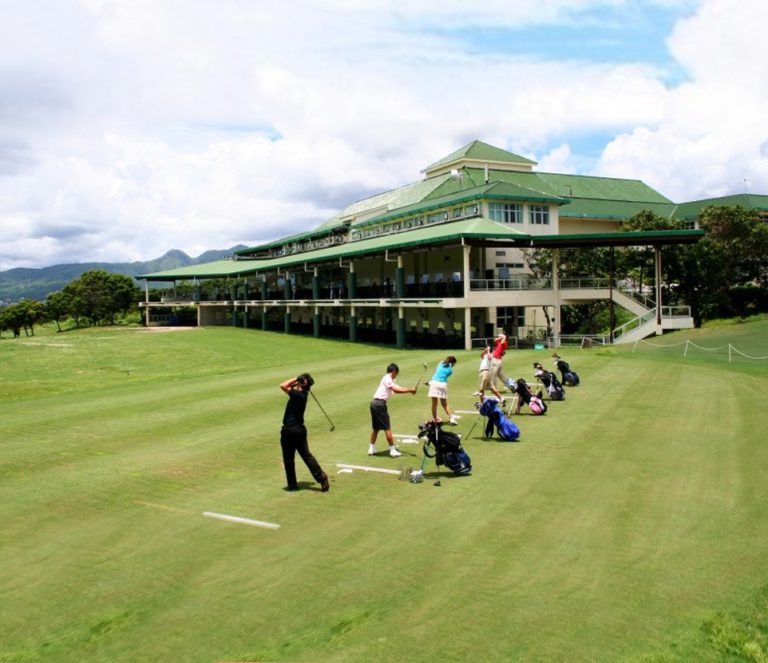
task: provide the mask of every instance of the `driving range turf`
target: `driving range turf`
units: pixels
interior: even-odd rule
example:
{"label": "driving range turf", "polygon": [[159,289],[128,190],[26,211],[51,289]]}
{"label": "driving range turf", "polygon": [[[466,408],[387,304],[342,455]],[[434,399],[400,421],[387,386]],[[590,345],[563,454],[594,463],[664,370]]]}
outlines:
{"label": "driving range turf", "polygon": [[[419,445],[402,444],[402,458],[388,458],[382,434],[377,457],[367,457],[370,399],[389,362],[400,364],[399,384],[412,386],[427,361],[430,371],[447,351],[402,350],[231,328],[211,328],[161,333],[132,329],[94,329],[0,341],[0,662],[424,661],[685,661],[756,660],[768,650],[768,450],[765,433],[768,362],[727,352],[728,343],[751,357],[768,357],[768,320],[674,333],[636,346],[561,351],[583,380],[543,416],[515,416],[523,435],[517,444],[484,439],[473,414],[464,414],[457,428],[475,467],[471,477],[453,478],[430,462],[421,485],[373,472],[338,473],[337,462],[392,469],[418,468],[422,458]],[[315,394],[335,425],[335,431],[312,399],[307,407],[310,447],[332,480],[324,495],[298,459],[299,492],[286,492],[278,435],[286,399],[278,383],[305,370],[313,373]],[[448,391],[454,409],[473,410],[479,352],[450,351],[459,358]],[[395,395],[389,406],[395,433],[414,434],[430,412],[424,385],[416,396]],[[550,351],[510,351],[504,359],[507,375],[533,381],[533,360],[551,367]],[[278,530],[204,517],[206,511],[279,524]]]}

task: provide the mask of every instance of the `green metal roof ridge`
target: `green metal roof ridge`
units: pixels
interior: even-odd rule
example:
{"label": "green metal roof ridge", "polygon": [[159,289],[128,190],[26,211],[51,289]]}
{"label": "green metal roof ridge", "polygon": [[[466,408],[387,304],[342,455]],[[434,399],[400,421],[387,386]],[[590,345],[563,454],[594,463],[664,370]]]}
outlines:
{"label": "green metal roof ridge", "polygon": [[531,165],[535,165],[536,162],[521,156],[483,142],[478,140],[475,140],[433,163],[426,167],[422,172],[428,172],[465,159],[481,161],[512,163],[517,163]]}

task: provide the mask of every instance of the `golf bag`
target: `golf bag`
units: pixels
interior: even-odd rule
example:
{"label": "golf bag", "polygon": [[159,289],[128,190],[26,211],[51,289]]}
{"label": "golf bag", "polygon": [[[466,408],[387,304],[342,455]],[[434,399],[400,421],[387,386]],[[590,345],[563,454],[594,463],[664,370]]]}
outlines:
{"label": "golf bag", "polygon": [[[448,467],[456,476],[463,476],[471,474],[471,459],[461,445],[461,437],[453,432],[442,430],[442,422],[427,421],[419,426],[420,431],[418,437],[424,438],[423,453],[428,458],[434,458],[438,467],[442,465]],[[434,453],[429,452],[430,447],[434,447]]]}
{"label": "golf bag", "polygon": [[489,438],[493,436],[493,431],[495,426],[498,435],[501,440],[508,441],[516,441],[520,435],[520,431],[516,424],[507,417],[496,399],[489,397],[484,397],[481,403],[477,404],[480,415],[487,418],[484,434],[485,438]]}
{"label": "golf bag", "polygon": [[539,394],[534,395],[529,386],[522,377],[517,380],[509,380],[507,386],[517,394],[520,400],[520,403],[528,406],[531,414],[538,415],[546,414],[548,407]]}
{"label": "golf bag", "polygon": [[536,370],[535,375],[541,382],[547,391],[550,400],[556,401],[565,400],[565,391],[563,386],[557,378],[554,372],[548,371],[539,366]]}
{"label": "golf bag", "polygon": [[560,372],[562,377],[562,383],[568,387],[576,386],[580,383],[580,379],[577,373],[571,369],[568,363],[562,359],[557,359],[556,364],[557,368]]}

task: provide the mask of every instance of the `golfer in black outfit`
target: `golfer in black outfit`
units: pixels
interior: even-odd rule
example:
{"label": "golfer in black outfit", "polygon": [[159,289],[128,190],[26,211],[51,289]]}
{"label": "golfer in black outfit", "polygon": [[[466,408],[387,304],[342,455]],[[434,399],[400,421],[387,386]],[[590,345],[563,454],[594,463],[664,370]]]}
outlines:
{"label": "golfer in black outfit", "polygon": [[314,381],[307,372],[294,379],[289,379],[280,385],[281,390],[287,394],[289,399],[285,409],[281,434],[281,444],[287,483],[287,490],[292,491],[298,490],[295,466],[295,454],[297,451],[315,479],[320,485],[323,492],[329,491],[329,483],[328,478],[308,448],[307,431],[303,421],[309,392]]}

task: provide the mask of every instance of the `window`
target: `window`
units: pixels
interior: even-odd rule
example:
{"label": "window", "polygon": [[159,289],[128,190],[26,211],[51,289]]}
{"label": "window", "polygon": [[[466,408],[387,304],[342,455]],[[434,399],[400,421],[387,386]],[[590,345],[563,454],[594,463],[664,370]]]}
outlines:
{"label": "window", "polygon": [[497,307],[497,326],[505,328],[509,331],[517,329],[525,325],[525,307]]}
{"label": "window", "polygon": [[489,203],[489,218],[495,221],[506,223],[523,224],[523,208],[521,204],[501,203]]}
{"label": "window", "polygon": [[546,206],[540,206],[532,205],[530,208],[530,223],[533,225],[549,225],[549,208]]}
{"label": "window", "polygon": [[506,251],[502,250],[496,250],[495,252],[495,256],[500,257],[505,257],[506,255]]}

